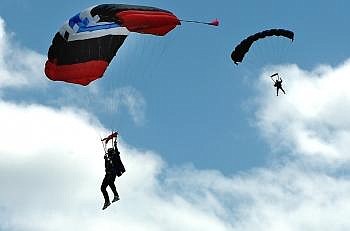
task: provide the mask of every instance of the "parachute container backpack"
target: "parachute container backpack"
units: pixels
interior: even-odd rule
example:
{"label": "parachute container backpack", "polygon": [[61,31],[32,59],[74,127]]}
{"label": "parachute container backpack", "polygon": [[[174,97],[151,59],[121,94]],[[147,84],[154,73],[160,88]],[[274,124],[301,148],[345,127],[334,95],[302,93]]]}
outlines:
{"label": "parachute container backpack", "polygon": [[86,85],[95,80],[102,77],[107,67],[130,32],[134,32],[144,34],[150,34],[158,36],[164,36],[182,22],[173,14],[169,11],[153,7],[121,4],[103,4],[88,8],[70,18],[60,29],[55,35],[48,51],[48,59],[45,65],[45,73],[48,78],[55,81],[62,81],[75,84]]}

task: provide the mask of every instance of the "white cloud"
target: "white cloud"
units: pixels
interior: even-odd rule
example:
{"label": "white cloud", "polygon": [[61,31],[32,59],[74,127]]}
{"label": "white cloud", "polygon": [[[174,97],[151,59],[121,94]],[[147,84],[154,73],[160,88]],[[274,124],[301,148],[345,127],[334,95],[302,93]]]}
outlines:
{"label": "white cloud", "polygon": [[[350,181],[345,178],[328,175],[310,168],[302,168],[300,163],[290,163],[286,165],[251,171],[231,178],[224,177],[220,173],[211,171],[200,171],[192,169],[181,170],[181,174],[167,180],[176,184],[187,197],[193,198],[194,203],[216,213],[224,221],[232,225],[225,230],[245,231],[252,230],[272,231],[319,230],[347,230],[350,226],[348,216],[350,209],[348,193],[350,189]],[[218,203],[213,203],[207,198],[213,198]]]}
{"label": "white cloud", "polygon": [[150,230],[211,230],[224,230],[225,225],[214,215],[195,206],[179,193],[163,185],[160,175],[164,174],[165,164],[156,153],[148,151],[140,151],[126,145],[121,141],[121,153],[127,169],[127,173],[117,180],[118,187],[122,200],[105,211],[101,211],[103,199],[99,189],[104,173],[102,146],[99,140],[99,135],[107,133],[94,118],[85,113],[68,109],[57,110],[38,105],[15,105],[10,103],[0,102],[0,126],[3,130],[0,134],[0,179],[2,186],[0,193],[0,210],[4,216],[0,220],[0,229],[21,230],[74,230],[78,229],[91,230],[110,229],[138,230],[146,228]]}
{"label": "white cloud", "polygon": [[[302,70],[295,65],[275,67],[267,70],[262,76],[259,88],[263,89],[258,98],[259,109],[257,113],[258,125],[262,132],[267,138],[271,145],[275,147],[288,147],[293,152],[300,155],[309,157],[312,156],[323,161],[328,161],[342,163],[350,160],[350,156],[348,152],[350,148],[350,121],[348,116],[350,113],[350,93],[349,89],[350,81],[350,62],[347,61],[337,67],[321,66],[312,71],[306,71]],[[267,76],[274,71],[278,71],[283,77],[287,94],[276,97],[270,80]]]}
{"label": "white cloud", "polygon": [[0,16],[0,88],[11,87],[37,86],[45,86],[45,82],[43,69],[45,60],[44,56],[33,51],[19,46],[13,42],[14,35],[6,32],[5,28],[5,24],[4,20]]}
{"label": "white cloud", "polygon": [[348,194],[350,187],[350,181],[345,177],[336,176],[311,167],[302,167],[305,162],[292,162],[250,171],[229,178],[214,170],[201,170],[188,166],[169,168],[159,155],[151,151],[144,151],[133,148],[121,140],[119,145],[127,172],[116,181],[121,200],[104,211],[100,210],[104,200],[99,189],[104,173],[104,166],[102,148],[99,137],[108,133],[95,118],[84,112],[66,108],[59,110],[37,105],[17,105],[1,101],[0,106],[1,143],[0,148],[0,230],[7,230],[102,230],[197,230],[233,230],[237,231],[258,230],[304,230],[346,230],[350,228],[348,217],[350,210],[350,198]]}
{"label": "white cloud", "polygon": [[136,124],[141,125],[145,122],[145,118],[146,102],[141,93],[136,89],[132,87],[123,87],[115,89],[103,93],[99,90],[100,91],[95,91],[92,97],[95,99],[99,99],[94,103],[101,108],[104,108],[107,112],[111,113],[115,113],[120,111],[124,107],[126,108],[128,113]]}

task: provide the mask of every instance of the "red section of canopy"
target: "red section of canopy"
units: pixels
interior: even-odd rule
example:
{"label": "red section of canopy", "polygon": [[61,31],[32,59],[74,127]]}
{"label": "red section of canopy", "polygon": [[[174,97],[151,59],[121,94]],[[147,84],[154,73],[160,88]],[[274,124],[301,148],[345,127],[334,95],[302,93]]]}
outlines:
{"label": "red section of canopy", "polygon": [[78,84],[86,86],[91,82],[101,77],[105,71],[108,65],[108,62],[100,60],[95,60],[82,63],[73,64],[65,65],[58,65],[48,60],[45,65],[45,73],[48,78],[55,81],[61,81]]}
{"label": "red section of canopy", "polygon": [[122,11],[116,14],[117,18],[119,18],[123,26],[127,27],[128,30],[134,32],[157,35],[162,36],[173,30],[176,26],[181,24],[178,18],[173,14],[169,12],[148,11],[136,10],[125,10],[127,11]]}
{"label": "red section of canopy", "polygon": [[105,143],[106,145],[109,141],[110,140],[117,137],[118,136],[118,132],[113,132],[112,134],[105,138],[101,139],[101,141],[105,141]]}

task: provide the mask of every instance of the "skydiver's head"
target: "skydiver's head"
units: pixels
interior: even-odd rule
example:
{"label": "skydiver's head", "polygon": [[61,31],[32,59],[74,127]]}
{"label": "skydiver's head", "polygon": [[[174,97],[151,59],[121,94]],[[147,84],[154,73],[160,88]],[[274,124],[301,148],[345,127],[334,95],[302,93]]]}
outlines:
{"label": "skydiver's head", "polygon": [[113,148],[108,148],[107,152],[108,154],[112,154],[114,150]]}

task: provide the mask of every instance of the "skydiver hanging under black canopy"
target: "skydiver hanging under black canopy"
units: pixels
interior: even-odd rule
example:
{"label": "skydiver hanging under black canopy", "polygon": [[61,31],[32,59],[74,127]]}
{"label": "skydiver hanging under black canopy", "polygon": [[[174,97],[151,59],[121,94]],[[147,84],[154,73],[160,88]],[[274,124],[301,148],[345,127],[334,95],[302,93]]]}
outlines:
{"label": "skydiver hanging under black canopy", "polygon": [[[124,165],[123,164],[120,158],[120,153],[117,146],[117,138],[118,132],[112,132],[112,134],[105,138],[100,141],[104,142],[103,145],[105,152],[104,158],[105,160],[105,176],[101,185],[101,191],[104,197],[105,201],[102,210],[106,209],[111,203],[109,199],[108,193],[106,189],[109,185],[114,195],[114,200],[113,198],[112,202],[116,202],[120,199],[114,183],[116,176],[120,177],[125,171]],[[106,146],[109,140],[112,140],[113,146],[113,148],[109,148],[106,153]]]}
{"label": "skydiver hanging under black canopy", "polygon": [[[284,94],[286,94],[283,88],[282,87],[282,79],[279,75],[278,73],[274,73],[274,74],[270,76],[272,80],[274,83],[274,87],[278,88],[277,89],[277,97],[280,89]],[[276,80],[275,81],[274,77],[277,76]]]}

